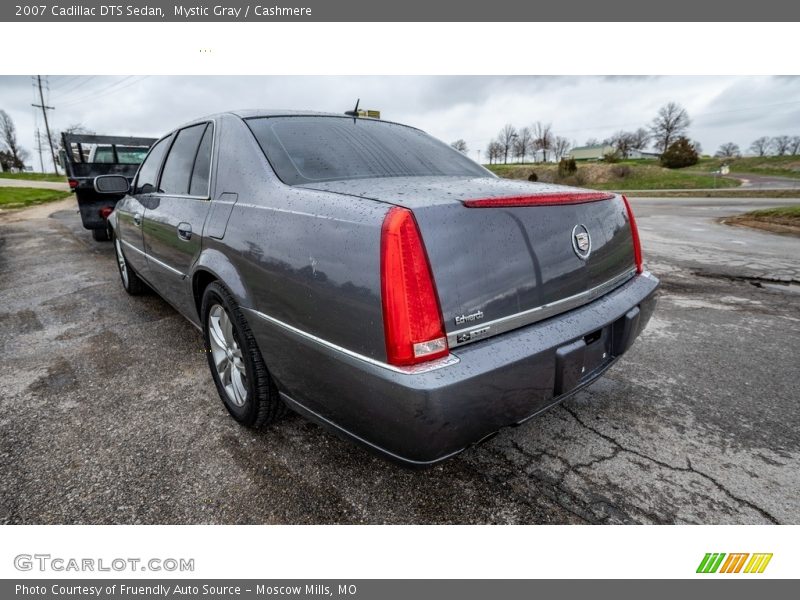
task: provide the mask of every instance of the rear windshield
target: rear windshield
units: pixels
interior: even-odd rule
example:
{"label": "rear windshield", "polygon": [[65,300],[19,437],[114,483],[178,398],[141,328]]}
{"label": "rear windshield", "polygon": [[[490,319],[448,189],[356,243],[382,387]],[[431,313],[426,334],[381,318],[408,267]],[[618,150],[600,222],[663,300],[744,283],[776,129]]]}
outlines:
{"label": "rear windshield", "polygon": [[381,121],[341,117],[271,117],[247,119],[248,124],[269,161],[282,181],[290,185],[300,185],[313,182],[381,177],[420,176],[459,176],[486,177],[490,176],[484,169],[457,151],[423,132],[409,127]]}

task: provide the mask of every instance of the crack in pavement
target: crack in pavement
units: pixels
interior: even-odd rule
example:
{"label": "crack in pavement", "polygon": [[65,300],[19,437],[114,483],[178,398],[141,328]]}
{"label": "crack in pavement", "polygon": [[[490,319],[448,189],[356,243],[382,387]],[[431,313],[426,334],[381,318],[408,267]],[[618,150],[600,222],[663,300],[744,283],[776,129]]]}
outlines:
{"label": "crack in pavement", "polygon": [[[558,478],[544,478],[529,472],[537,481],[545,482],[552,487],[554,491],[560,491],[575,505],[582,508],[583,514],[579,515],[574,509],[564,505],[559,498],[555,498],[559,505],[571,512],[581,517],[591,524],[603,524],[611,519],[612,513],[601,517],[591,507],[600,505],[607,507],[616,513],[617,518],[623,522],[636,522],[629,512],[607,496],[598,495],[589,493],[592,498],[585,499],[579,497],[565,487],[567,476],[572,473],[589,483],[589,477],[579,471],[604,462],[612,460],[618,456],[623,450],[619,445],[614,445],[611,454],[593,459],[587,462],[572,464],[564,458],[546,451],[542,451],[534,454],[527,451],[517,442],[512,440],[512,444],[519,453],[529,459],[529,463],[525,467],[526,471],[534,462],[538,462],[543,457],[548,457],[564,465],[565,469]],[[656,524],[667,524],[672,523],[653,512],[637,507],[639,512]]]}
{"label": "crack in pavement", "polygon": [[578,424],[605,440],[619,448],[621,452],[625,452],[652,462],[657,465],[670,470],[678,472],[692,473],[708,480],[729,497],[740,504],[748,507],[755,511],[774,524],[780,524],[780,521],[767,511],[748,500],[740,497],[736,495],[725,486],[710,475],[696,469],[691,465],[691,460],[687,457],[687,467],[683,467],[675,466],[637,451],[624,446],[614,438],[585,423],[578,416],[575,412],[566,406],[560,406],[569,414],[573,417]]}
{"label": "crack in pavement", "polygon": [[[544,451],[537,454],[532,454],[523,449],[515,440],[511,440],[512,447],[528,461],[523,467],[523,471],[546,498],[574,517],[590,524],[599,524],[597,520],[588,515],[576,511],[576,507],[564,503],[558,492],[570,498],[574,504],[579,504],[579,500],[572,495],[568,490],[557,487],[554,482],[536,474],[528,472],[528,468],[544,456],[549,456],[568,465],[564,459],[550,454]],[[484,449],[502,462],[510,462],[507,456],[498,450],[485,445]],[[502,484],[499,475],[492,475],[475,468],[476,474]],[[525,495],[516,499],[535,509],[542,507]],[[519,470],[511,469],[516,476],[520,475]],[[473,470],[475,465],[470,465]]]}
{"label": "crack in pavement", "polygon": [[[564,482],[567,475],[574,468],[565,458],[543,450],[536,453],[532,453],[525,449],[515,440],[511,440],[512,447],[528,461],[524,468],[525,473],[531,478],[545,487],[551,488],[551,493],[547,496],[569,513],[591,524],[601,524],[608,519],[608,515],[604,518],[599,518],[587,508],[589,504],[564,487]],[[542,457],[548,457],[560,463],[565,467],[564,472],[557,477],[547,477],[543,472],[533,472],[529,469],[536,464],[540,464]],[[568,499],[570,503],[565,503],[564,496]],[[614,507],[622,513],[619,507]],[[610,502],[602,500],[612,506]]]}

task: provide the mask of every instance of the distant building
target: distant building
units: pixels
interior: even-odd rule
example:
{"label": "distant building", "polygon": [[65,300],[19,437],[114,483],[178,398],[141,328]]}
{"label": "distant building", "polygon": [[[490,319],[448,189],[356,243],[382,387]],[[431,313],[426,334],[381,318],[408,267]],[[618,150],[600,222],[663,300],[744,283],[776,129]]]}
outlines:
{"label": "distant building", "polygon": [[592,145],[590,146],[576,147],[571,150],[569,154],[569,157],[577,161],[582,161],[602,160],[606,154],[615,153],[615,148],[610,145]]}
{"label": "distant building", "polygon": [[[606,144],[607,145],[597,145],[578,147],[572,149],[569,156],[577,161],[589,161],[602,160],[608,154],[613,154],[617,151],[614,146]],[[657,159],[660,157],[659,153],[637,150],[630,150],[627,159]]]}
{"label": "distant building", "polygon": [[628,158],[633,159],[647,159],[658,160],[660,157],[659,153],[646,151],[636,150],[631,150],[629,153]]}

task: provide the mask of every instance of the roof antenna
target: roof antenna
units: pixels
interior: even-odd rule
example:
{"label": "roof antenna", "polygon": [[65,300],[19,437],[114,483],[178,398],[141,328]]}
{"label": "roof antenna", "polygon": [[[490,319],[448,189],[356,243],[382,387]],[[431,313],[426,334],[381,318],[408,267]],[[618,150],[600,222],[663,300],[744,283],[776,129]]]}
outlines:
{"label": "roof antenna", "polygon": [[358,109],[360,101],[360,98],[358,98],[355,107],[352,111],[345,111],[344,115],[348,116],[352,116],[354,120],[354,124],[355,123],[356,119],[359,115],[358,114]]}

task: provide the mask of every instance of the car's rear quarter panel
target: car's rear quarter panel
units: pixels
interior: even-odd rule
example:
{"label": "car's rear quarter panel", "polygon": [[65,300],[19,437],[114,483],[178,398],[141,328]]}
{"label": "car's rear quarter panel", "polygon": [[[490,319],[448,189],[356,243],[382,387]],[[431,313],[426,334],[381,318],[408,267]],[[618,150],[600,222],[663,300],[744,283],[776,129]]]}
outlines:
{"label": "car's rear quarter panel", "polygon": [[[238,300],[242,305],[331,343],[378,360],[385,358],[380,291],[380,236],[382,221],[389,207],[381,203],[328,192],[289,187],[278,181],[246,126],[239,119],[227,119],[220,131],[215,197],[228,193],[236,194],[236,203],[230,213],[223,240],[207,237],[204,242],[206,252],[218,251],[225,254],[236,270],[244,288]],[[265,345],[260,349],[280,380],[284,374],[280,364],[280,349]]]}
{"label": "car's rear quarter panel", "polygon": [[242,276],[248,284],[252,300],[251,308],[329,342],[376,359],[385,358],[380,292],[380,227],[387,207],[367,202],[354,203],[343,197],[327,198],[325,194],[284,190],[262,199],[259,204],[248,204],[240,198],[229,222],[228,231],[236,231],[227,242],[229,249],[240,256]]}

